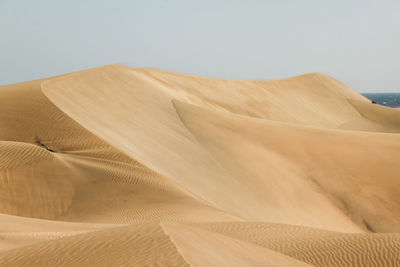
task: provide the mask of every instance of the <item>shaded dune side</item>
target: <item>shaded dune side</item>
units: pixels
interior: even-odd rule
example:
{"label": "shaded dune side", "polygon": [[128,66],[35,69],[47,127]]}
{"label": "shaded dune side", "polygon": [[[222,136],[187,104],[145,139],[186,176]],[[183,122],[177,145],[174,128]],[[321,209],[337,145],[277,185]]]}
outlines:
{"label": "shaded dune side", "polygon": [[340,231],[345,229],[354,230],[346,221],[352,221],[366,230],[380,232],[398,232],[400,220],[400,203],[396,197],[399,193],[400,183],[398,176],[400,167],[397,163],[400,153],[400,136],[392,134],[342,131],[306,127],[280,123],[213,111],[178,101],[173,101],[183,122],[205,148],[212,153],[217,160],[228,169],[232,170],[231,178],[242,181],[243,186],[252,187],[251,191],[264,197],[264,203],[268,203],[268,211],[273,215],[269,222],[281,217],[284,223],[305,225]]}
{"label": "shaded dune side", "polygon": [[74,195],[74,189],[71,180],[71,173],[68,173],[66,165],[58,158],[53,154],[37,146],[27,143],[0,141],[0,212],[16,215],[54,219],[68,209]]}
{"label": "shaded dune side", "polygon": [[205,203],[164,177],[123,154],[91,133],[71,119],[50,102],[41,90],[41,80],[25,83],[0,87],[0,135],[1,145],[0,156],[0,185],[1,199],[0,212],[4,213],[38,218],[57,219],[72,221],[111,223],[127,223],[141,221],[160,221],[166,219],[174,220],[212,218],[219,220],[235,220],[235,217],[223,213]]}
{"label": "shaded dune side", "polygon": [[48,100],[41,91],[41,83],[45,80],[37,80],[23,83],[4,86],[0,87],[0,140],[22,142],[37,145],[38,141],[56,152],[91,156],[127,162],[131,160],[108,145],[90,133],[68,117]]}

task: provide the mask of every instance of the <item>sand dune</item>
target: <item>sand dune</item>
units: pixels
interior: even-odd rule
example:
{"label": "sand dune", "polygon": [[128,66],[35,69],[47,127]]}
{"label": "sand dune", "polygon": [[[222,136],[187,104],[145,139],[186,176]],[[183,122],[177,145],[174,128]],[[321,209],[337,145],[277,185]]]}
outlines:
{"label": "sand dune", "polygon": [[[241,179],[242,186],[253,187],[249,190],[262,196],[258,200],[266,205],[263,209],[271,216],[267,221],[282,220],[277,222],[311,226],[339,231],[347,230],[354,231],[346,221],[352,221],[373,231],[382,232],[397,232],[400,221],[400,205],[395,196],[399,194],[400,183],[399,179],[400,167],[396,163],[400,155],[400,136],[393,134],[342,131],[308,127],[248,118],[214,112],[179,102],[174,102],[178,112],[184,123],[205,147],[228,169],[232,171],[231,179]],[[322,218],[317,215],[327,213]],[[251,179],[252,184],[245,183]]]}
{"label": "sand dune", "polygon": [[322,74],[314,73],[277,81],[238,81],[190,76],[151,69],[133,69],[115,64],[51,78],[0,87],[0,266],[353,266],[399,266],[400,202],[399,198],[400,116],[399,110],[371,104],[368,100],[332,78]]}

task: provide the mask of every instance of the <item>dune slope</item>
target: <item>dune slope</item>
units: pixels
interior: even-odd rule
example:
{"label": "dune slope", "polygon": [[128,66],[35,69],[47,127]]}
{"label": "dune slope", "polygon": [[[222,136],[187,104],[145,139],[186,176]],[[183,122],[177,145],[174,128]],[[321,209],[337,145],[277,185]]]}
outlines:
{"label": "dune slope", "polygon": [[50,78],[0,87],[0,266],[398,266],[400,206],[399,199],[400,145],[398,110],[377,106],[339,82],[323,74],[313,73],[277,81],[239,81],[190,76],[151,69],[133,69],[116,64]]}

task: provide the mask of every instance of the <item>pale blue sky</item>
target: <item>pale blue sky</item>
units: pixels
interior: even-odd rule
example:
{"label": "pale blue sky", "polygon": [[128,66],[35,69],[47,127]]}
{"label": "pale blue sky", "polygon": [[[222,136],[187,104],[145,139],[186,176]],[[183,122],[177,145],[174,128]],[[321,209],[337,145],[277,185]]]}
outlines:
{"label": "pale blue sky", "polygon": [[134,67],[152,67],[189,74],[236,79],[276,79],[311,72],[321,72],[333,76],[359,92],[400,91],[400,0],[288,0],[264,1],[204,0],[200,1],[180,0],[144,0],[140,1],[116,0],[103,1],[99,0],[0,0],[0,85],[41,78],[107,64],[119,63]]}

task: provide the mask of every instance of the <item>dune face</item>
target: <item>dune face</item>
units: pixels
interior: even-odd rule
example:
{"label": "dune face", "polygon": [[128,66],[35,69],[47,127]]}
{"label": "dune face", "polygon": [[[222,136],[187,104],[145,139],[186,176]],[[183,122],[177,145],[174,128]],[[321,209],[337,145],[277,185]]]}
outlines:
{"label": "dune face", "polygon": [[400,182],[399,178],[400,168],[400,110],[371,104],[367,99],[330,77],[315,73],[277,81],[236,81],[189,76],[150,69],[131,69],[117,64],[46,79],[0,87],[0,266],[398,266],[400,262]]}

